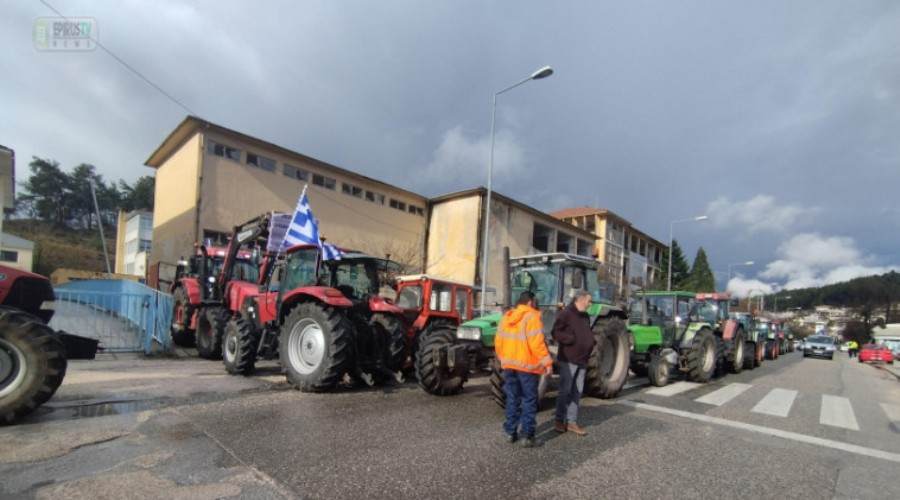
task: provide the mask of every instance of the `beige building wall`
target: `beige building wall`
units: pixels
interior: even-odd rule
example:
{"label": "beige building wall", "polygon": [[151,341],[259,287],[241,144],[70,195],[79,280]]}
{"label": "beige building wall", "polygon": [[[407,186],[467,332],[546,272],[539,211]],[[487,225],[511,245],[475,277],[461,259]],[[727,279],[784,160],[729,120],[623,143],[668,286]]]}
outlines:
{"label": "beige building wall", "polygon": [[155,178],[154,227],[153,225],[154,243],[151,253],[151,261],[167,263],[174,266],[180,258],[190,255],[197,240],[196,202],[199,196],[198,190],[201,164],[201,137],[199,134],[188,138],[176,147],[173,153],[157,168]]}

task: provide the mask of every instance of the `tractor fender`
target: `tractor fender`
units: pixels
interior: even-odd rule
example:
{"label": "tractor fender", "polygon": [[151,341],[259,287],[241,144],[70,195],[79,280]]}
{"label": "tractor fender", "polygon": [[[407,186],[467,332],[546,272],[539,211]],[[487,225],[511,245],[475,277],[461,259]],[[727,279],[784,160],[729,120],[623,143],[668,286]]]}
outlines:
{"label": "tractor fender", "polygon": [[304,301],[312,300],[322,302],[333,307],[347,308],[352,307],[353,303],[340,291],[335,288],[319,286],[308,286],[306,287],[300,287],[285,293],[282,300],[282,307]]}
{"label": "tractor fender", "polygon": [[231,309],[236,310],[249,299],[257,297],[260,295],[259,287],[258,285],[240,281],[233,281],[228,284],[228,291],[227,295],[229,304]]}
{"label": "tractor fender", "polygon": [[372,295],[369,300],[369,310],[373,312],[381,312],[401,316],[404,310],[389,302],[379,295]]}
{"label": "tractor fender", "polygon": [[659,351],[659,356],[665,359],[667,363],[673,366],[678,366],[678,353],[674,349],[670,348],[665,348]]}
{"label": "tractor fender", "polygon": [[728,319],[723,323],[722,330],[722,338],[725,340],[729,340],[733,339],[737,331],[738,327],[738,322],[732,319]]}

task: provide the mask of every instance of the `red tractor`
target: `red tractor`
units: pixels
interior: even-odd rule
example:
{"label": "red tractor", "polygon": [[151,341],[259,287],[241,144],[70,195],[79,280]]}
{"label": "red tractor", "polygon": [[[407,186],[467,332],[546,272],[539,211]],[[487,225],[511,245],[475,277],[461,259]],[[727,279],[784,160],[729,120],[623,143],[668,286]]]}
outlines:
{"label": "red tractor", "polygon": [[[402,311],[380,295],[381,289],[399,269],[398,265],[386,260],[352,252],[344,253],[339,260],[325,260],[317,245],[295,245],[282,251],[277,248],[268,250],[260,267],[260,283],[234,281],[227,285],[223,295],[231,316],[224,329],[222,354],[227,371],[233,374],[248,374],[254,372],[256,359],[279,357],[289,382],[297,389],[312,391],[332,389],[348,373],[352,378],[370,384],[396,379],[404,359],[406,338],[400,322]],[[252,242],[262,248],[269,248],[269,240],[281,241],[280,237],[270,235],[270,214],[235,228],[232,246]],[[225,274],[237,251],[233,247],[225,257]]]}
{"label": "red tractor", "polygon": [[50,399],[61,384],[66,372],[68,359],[94,359],[98,346],[97,340],[52,330],[48,325],[54,313],[55,295],[49,280],[42,276],[6,266],[0,265],[0,425],[11,423],[30,413]]}
{"label": "red tractor", "polygon": [[[700,313],[706,321],[715,327],[714,333],[717,347],[717,371],[721,373],[728,371],[735,373],[740,373],[744,367],[745,343],[746,337],[744,325],[729,315],[729,306],[734,303],[730,293],[697,293],[698,307]],[[699,305],[701,300],[704,305]]]}
{"label": "red tractor", "polygon": [[[218,277],[221,273],[227,251],[226,247],[207,247],[205,257],[198,246],[196,253],[187,261],[181,261],[176,269],[176,277],[170,289],[173,299],[173,306],[170,330],[172,340],[177,345],[185,347],[197,345],[199,356],[206,358],[216,358],[220,350],[220,341],[211,335],[212,326],[218,319],[209,320],[204,314],[196,314],[201,307],[201,297],[204,289],[207,297],[215,295],[214,289],[215,283],[208,280],[201,283],[199,276],[201,265],[205,267],[207,276]],[[232,273],[232,279],[258,283],[259,277],[258,267],[253,258],[253,253],[248,250],[239,250]]]}
{"label": "red tractor", "polygon": [[455,327],[473,318],[472,306],[473,300],[473,286],[443,278],[421,274],[417,275],[402,276],[397,278],[397,306],[403,310],[403,324],[407,337],[407,357],[406,368],[411,368],[414,356],[418,349],[419,341],[435,329],[447,326]]}

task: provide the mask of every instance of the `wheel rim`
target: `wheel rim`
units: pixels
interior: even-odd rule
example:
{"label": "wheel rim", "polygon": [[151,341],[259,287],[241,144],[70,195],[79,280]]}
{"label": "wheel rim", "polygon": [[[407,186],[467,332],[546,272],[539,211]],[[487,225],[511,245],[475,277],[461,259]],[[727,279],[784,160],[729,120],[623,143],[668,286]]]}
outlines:
{"label": "wheel rim", "polygon": [[656,364],[655,377],[657,381],[660,385],[664,384],[667,380],[668,372],[668,366],[665,361],[661,361]]}
{"label": "wheel rim", "polygon": [[232,334],[233,335],[227,335],[225,340],[223,352],[225,358],[227,362],[232,362],[236,359],[238,346],[237,336]]}
{"label": "wheel rim", "polygon": [[743,362],[744,353],[743,352],[744,348],[742,339],[739,341],[735,341],[736,346],[735,347],[734,358],[734,362],[735,366],[740,366]]}
{"label": "wheel rim", "polygon": [[704,372],[710,372],[714,368],[715,360],[715,346],[714,342],[704,342],[705,349],[703,349],[702,354],[703,358],[701,364],[703,368]]}
{"label": "wheel rim", "polygon": [[293,326],[290,335],[288,345],[289,358],[293,367],[300,373],[306,375],[313,373],[321,364],[325,355],[325,335],[318,323],[311,319],[302,319]]}
{"label": "wheel rim", "polygon": [[0,339],[0,397],[4,397],[11,393],[19,387],[24,379],[26,374],[24,369],[21,368],[26,365],[25,354],[13,344],[3,339]]}

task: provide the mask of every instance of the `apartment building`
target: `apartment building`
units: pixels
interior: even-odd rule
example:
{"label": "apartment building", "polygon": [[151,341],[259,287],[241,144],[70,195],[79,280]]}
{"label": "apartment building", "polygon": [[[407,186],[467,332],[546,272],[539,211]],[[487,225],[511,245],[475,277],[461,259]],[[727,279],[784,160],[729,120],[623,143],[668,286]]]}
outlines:
{"label": "apartment building", "polygon": [[145,277],[146,273],[146,264],[152,247],[153,233],[153,214],[147,211],[135,211],[129,212],[119,211],[117,227],[115,273]]}
{"label": "apartment building", "polygon": [[575,207],[552,212],[551,215],[594,235],[598,258],[603,264],[607,280],[616,284],[620,294],[627,297],[633,291],[642,286],[649,286],[663,270],[663,258],[667,245],[653,238],[633,226],[629,221],[609,210],[589,207]]}

